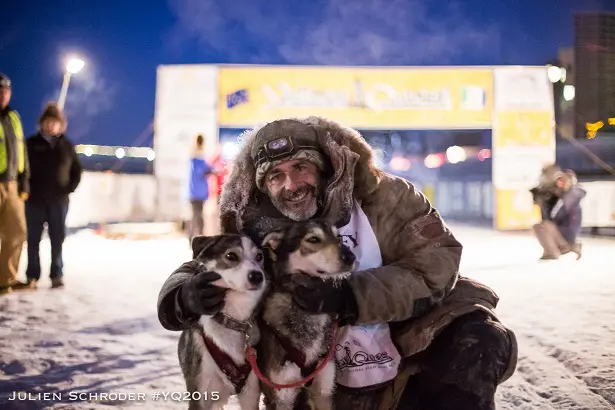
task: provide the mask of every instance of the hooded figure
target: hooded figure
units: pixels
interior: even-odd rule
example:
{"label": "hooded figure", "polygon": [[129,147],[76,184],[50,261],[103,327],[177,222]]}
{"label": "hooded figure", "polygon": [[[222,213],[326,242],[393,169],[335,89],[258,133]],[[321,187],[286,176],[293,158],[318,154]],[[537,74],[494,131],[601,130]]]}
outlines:
{"label": "hooded figure", "polygon": [[[361,332],[369,332],[383,344],[363,353],[382,358],[402,357],[394,379],[381,372],[382,383],[368,383],[338,370],[335,407],[339,409],[417,408],[435,410],[448,408],[456,402],[456,409],[492,409],[496,385],[513,375],[517,356],[515,335],[499,323],[493,311],[498,301],[497,295],[484,285],[458,275],[462,247],[422,193],[406,180],[386,173],[374,167],[371,148],[357,131],[321,117],[310,117],[306,119],[283,119],[246,133],[243,146],[225,183],[219,205],[222,233],[245,232],[257,243],[270,231],[290,220],[323,218],[337,225],[341,240],[348,244],[360,263],[359,270],[338,286],[319,279],[300,283],[293,299],[301,307],[314,313],[324,312],[337,314],[343,327],[338,343],[354,348]],[[189,296],[196,294],[190,272],[183,266],[170,276],[159,295],[159,319],[166,329],[179,330],[189,326],[202,314],[219,310],[223,303],[223,290],[216,294],[213,285],[203,291],[198,312],[185,308],[194,305]],[[364,370],[378,369],[385,366],[368,366]]]}

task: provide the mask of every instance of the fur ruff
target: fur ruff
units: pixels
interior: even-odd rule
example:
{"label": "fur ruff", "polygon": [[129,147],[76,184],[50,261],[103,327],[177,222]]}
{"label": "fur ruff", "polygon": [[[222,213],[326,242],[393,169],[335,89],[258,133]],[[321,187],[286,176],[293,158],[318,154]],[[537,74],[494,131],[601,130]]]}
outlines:
{"label": "fur ruff", "polygon": [[[320,216],[332,222],[339,227],[348,223],[353,204],[353,198],[362,201],[367,200],[370,194],[375,191],[384,173],[375,167],[371,147],[358,132],[337,122],[320,117],[313,116],[297,119],[316,128],[320,146],[325,156],[330,160],[334,173],[327,183]],[[266,231],[274,227],[272,220],[286,219],[273,207],[264,194],[260,195],[255,183],[256,171],[250,153],[255,136],[262,126],[243,133],[240,137],[241,150],[234,162],[232,171],[224,185],[219,203],[222,232],[239,232],[245,229],[244,222],[254,218],[261,218],[261,225],[257,230]]]}

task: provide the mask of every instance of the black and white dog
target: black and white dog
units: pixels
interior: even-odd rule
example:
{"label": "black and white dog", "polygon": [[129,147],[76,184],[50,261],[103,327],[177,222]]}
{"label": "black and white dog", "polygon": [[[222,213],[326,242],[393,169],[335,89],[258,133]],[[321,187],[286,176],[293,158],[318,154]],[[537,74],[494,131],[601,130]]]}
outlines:
{"label": "black and white dog", "polygon": [[[190,400],[189,409],[222,409],[232,395],[237,395],[241,409],[258,409],[261,390],[256,376],[245,359],[246,341],[253,345],[257,343],[259,336],[258,328],[254,316],[267,289],[267,278],[263,270],[263,253],[248,237],[237,235],[219,235],[209,237],[203,236],[195,237],[192,243],[193,257],[199,264],[200,268],[194,275],[209,271],[217,272],[222,277],[212,284],[229,289],[225,296],[225,304],[223,310],[214,316],[202,316],[196,325],[183,332],[179,340],[178,354],[187,390],[197,398],[200,391],[202,400]],[[219,396],[216,400],[205,396],[205,392],[218,392]]]}

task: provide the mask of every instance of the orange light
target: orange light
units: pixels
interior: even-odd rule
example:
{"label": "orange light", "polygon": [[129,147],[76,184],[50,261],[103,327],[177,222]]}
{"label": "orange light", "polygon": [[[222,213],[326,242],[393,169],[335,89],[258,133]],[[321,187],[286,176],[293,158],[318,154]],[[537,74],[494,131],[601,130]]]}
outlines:
{"label": "orange light", "polygon": [[478,158],[480,161],[484,161],[486,159],[491,157],[491,150],[489,149],[481,149],[478,154]]}
{"label": "orange light", "polygon": [[426,156],[424,161],[425,167],[430,168],[437,168],[443,165],[445,161],[444,155],[442,154],[430,154]]}
{"label": "orange light", "polygon": [[410,169],[411,167],[411,163],[409,159],[402,157],[393,157],[390,162],[389,165],[392,170],[399,171],[406,171]]}

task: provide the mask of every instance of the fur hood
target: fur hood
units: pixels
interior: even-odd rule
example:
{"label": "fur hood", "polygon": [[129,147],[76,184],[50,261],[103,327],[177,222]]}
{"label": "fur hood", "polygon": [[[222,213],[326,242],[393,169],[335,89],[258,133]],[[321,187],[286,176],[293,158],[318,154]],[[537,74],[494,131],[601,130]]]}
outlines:
{"label": "fur hood", "polygon": [[[349,220],[354,198],[361,202],[367,201],[376,188],[384,173],[375,167],[371,147],[356,130],[344,126],[334,121],[319,117],[298,118],[298,120],[315,128],[322,152],[332,165],[333,172],[326,185],[324,198],[319,216],[334,222],[338,227],[347,224]],[[260,220],[261,224],[270,225],[273,220],[286,219],[273,206],[266,195],[260,192],[255,185],[256,171],[250,154],[253,142],[260,127],[243,133],[240,138],[241,150],[232,165],[232,171],[225,181],[219,203],[221,228],[223,232],[235,232],[246,229],[244,223],[249,220]],[[267,226],[260,226],[258,230],[267,229]]]}

